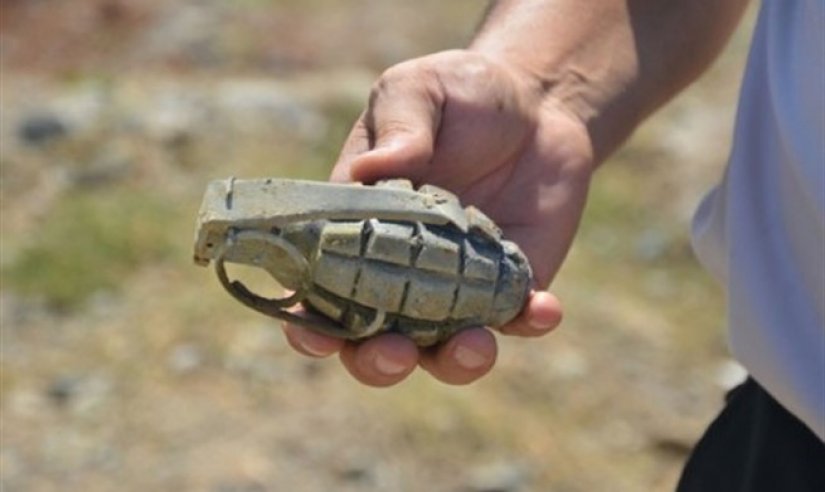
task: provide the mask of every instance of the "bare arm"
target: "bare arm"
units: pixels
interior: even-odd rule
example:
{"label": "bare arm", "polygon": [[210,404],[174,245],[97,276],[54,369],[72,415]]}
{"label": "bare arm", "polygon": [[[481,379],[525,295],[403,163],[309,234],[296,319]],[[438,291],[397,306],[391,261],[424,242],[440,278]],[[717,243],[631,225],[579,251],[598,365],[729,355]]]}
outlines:
{"label": "bare arm", "polygon": [[702,74],[722,49],[740,20],[749,0],[501,0],[493,5],[470,48],[526,72],[549,104],[557,104],[573,113],[586,124],[594,143],[597,160],[601,160],[622,143],[642,120]]}

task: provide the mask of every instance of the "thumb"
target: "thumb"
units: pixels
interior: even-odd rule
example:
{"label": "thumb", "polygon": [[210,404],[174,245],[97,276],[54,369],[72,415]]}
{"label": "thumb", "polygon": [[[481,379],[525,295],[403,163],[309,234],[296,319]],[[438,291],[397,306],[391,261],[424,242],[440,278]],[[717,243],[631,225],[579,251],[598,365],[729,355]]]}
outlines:
{"label": "thumb", "polygon": [[369,150],[352,159],[350,171],[352,178],[357,181],[370,182],[383,178],[404,177],[417,181],[424,176],[433,156],[436,136],[440,122],[443,97],[435,84],[431,84],[419,74],[411,74],[407,69],[400,75],[397,69],[389,69],[375,85],[371,94],[368,108],[363,117],[370,141]]}

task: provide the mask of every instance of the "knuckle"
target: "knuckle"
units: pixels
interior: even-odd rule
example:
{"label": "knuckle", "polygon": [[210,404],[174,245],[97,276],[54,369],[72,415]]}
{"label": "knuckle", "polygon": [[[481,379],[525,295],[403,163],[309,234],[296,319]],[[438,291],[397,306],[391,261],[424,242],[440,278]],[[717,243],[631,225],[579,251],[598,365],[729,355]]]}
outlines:
{"label": "knuckle", "polygon": [[372,95],[377,96],[386,92],[399,83],[407,78],[407,69],[399,64],[386,69],[374,83],[371,90]]}
{"label": "knuckle", "polygon": [[407,91],[422,90],[428,87],[428,80],[433,79],[433,70],[425,60],[421,59],[414,59],[399,63],[388,68],[384,71],[374,83],[371,89],[371,99],[377,98],[389,92],[400,88]]}
{"label": "knuckle", "polygon": [[412,76],[414,76],[423,70],[425,63],[419,59],[414,59],[398,63],[390,67],[383,72],[381,79],[390,82],[394,82],[407,80]]}

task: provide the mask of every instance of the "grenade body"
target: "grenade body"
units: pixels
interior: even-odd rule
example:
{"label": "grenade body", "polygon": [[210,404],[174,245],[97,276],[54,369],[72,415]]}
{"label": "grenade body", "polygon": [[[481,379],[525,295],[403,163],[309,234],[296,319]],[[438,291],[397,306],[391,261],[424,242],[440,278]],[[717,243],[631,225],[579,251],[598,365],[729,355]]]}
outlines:
{"label": "grenade body", "polygon": [[430,226],[420,223],[386,222],[373,219],[362,221],[329,221],[299,226],[302,231],[283,230],[284,237],[307,233],[307,229],[317,229],[318,245],[310,254],[311,283],[304,305],[339,323],[353,333],[368,336],[378,331],[393,331],[405,334],[421,345],[429,345],[446,338],[459,329],[470,326],[500,326],[515,317],[521,310],[530,286],[530,278],[526,260],[519,250],[507,241],[493,241],[480,235],[463,233],[448,226]]}
{"label": "grenade body", "polygon": [[[515,244],[502,238],[496,226],[477,209],[453,207],[458,201],[449,193],[434,187],[416,191],[405,181],[378,185],[433,197],[432,201],[423,200],[424,207],[449,205],[451,219],[438,223],[419,214],[388,213],[372,215],[351,212],[352,217],[320,218],[318,214],[280,223],[274,220],[251,223],[232,219],[222,228],[199,226],[199,237],[211,237],[212,258],[260,266],[268,271],[285,287],[296,291],[293,301],[300,301],[310,313],[319,314],[333,326],[339,327],[337,335],[352,339],[366,338],[380,332],[397,332],[408,336],[421,346],[428,346],[443,340],[462,328],[485,325],[495,327],[503,325],[518,315],[525,304],[533,278],[527,259]],[[265,312],[241,297],[251,294],[243,287],[232,294],[250,306]],[[227,235],[226,244],[219,253],[213,245],[221,240],[221,233]],[[313,328],[309,317],[304,324]]]}

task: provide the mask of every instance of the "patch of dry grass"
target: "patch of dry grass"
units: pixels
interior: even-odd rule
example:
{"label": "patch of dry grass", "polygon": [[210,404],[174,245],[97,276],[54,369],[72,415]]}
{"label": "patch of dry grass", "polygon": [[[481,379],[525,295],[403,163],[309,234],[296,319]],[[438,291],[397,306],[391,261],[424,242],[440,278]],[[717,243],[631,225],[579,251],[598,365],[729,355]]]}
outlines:
{"label": "patch of dry grass", "polygon": [[168,199],[124,189],[110,189],[105,191],[68,194],[54,206],[53,211],[25,241],[15,260],[4,268],[5,287],[19,294],[43,298],[49,306],[60,309],[76,308],[89,297],[103,290],[112,290],[121,286],[130,273],[148,264],[169,259],[173,252],[170,233],[176,211]]}

